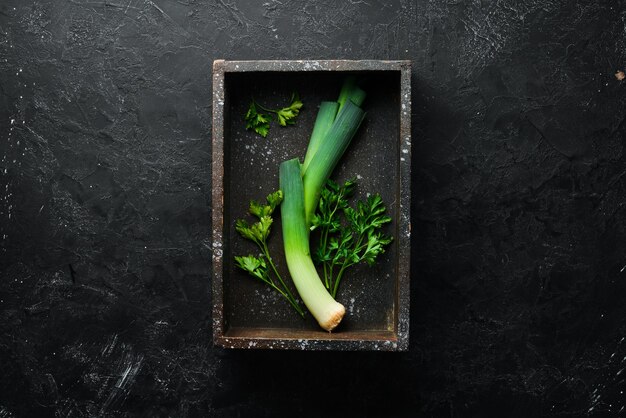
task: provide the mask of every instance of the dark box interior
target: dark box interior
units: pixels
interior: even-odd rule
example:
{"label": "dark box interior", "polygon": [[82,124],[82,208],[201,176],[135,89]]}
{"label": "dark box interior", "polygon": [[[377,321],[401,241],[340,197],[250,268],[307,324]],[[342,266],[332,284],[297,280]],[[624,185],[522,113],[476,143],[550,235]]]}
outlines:
{"label": "dark box interior", "polygon": [[[237,219],[255,220],[247,212],[249,200],[264,200],[265,196],[278,188],[278,170],[280,162],[293,158],[303,160],[319,105],[323,101],[335,101],[347,72],[225,72],[224,77],[224,121],[223,280],[223,315],[224,345],[252,347],[263,346],[280,348],[282,339],[297,339],[305,348],[315,340],[322,345],[313,348],[331,348],[322,343],[334,340],[379,341],[394,350],[398,323],[398,244],[400,212],[400,162],[403,158],[400,146],[400,122],[401,106],[400,71],[363,71],[349,73],[356,75],[360,85],[368,94],[363,106],[367,114],[363,123],[333,174],[332,179],[340,182],[355,177],[358,181],[351,205],[373,193],[380,193],[393,221],[384,228],[385,233],[393,235],[394,239],[373,267],[359,264],[346,271],[336,299],[346,307],[346,315],[340,325],[331,334],[322,330],[309,312],[303,320],[278,293],[235,266],[233,256],[259,254],[258,248],[237,233],[234,226]],[[253,95],[264,107],[277,108],[288,105],[293,92],[297,92],[304,105],[294,126],[282,127],[273,122],[268,137],[264,138],[245,128],[244,116]],[[289,276],[284,258],[280,214],[276,211],[269,241],[270,252],[283,278],[297,295]],[[311,252],[315,250],[317,243],[313,232]]]}

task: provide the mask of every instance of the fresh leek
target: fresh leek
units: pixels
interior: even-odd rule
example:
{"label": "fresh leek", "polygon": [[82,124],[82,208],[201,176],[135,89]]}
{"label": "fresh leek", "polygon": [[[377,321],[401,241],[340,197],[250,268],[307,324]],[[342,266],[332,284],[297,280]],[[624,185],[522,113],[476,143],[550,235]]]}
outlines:
{"label": "fresh leek", "polygon": [[312,159],[336,118],[339,113],[347,102],[350,101],[357,106],[361,106],[366,97],[366,93],[356,85],[356,80],[354,76],[350,76],[343,83],[337,102],[322,102],[319,109],[310,139],[302,168],[302,174],[304,175]]}
{"label": "fresh leek", "polygon": [[[333,299],[344,269],[361,260],[369,263],[383,248],[370,248],[373,234],[368,231],[359,231],[356,248],[350,247],[347,242],[344,247],[349,250],[352,258],[345,260],[331,252],[325,255],[325,261],[332,256],[333,263],[324,265],[325,284],[320,278],[311,257],[309,242],[309,236],[312,229],[325,227],[324,222],[315,214],[322,191],[334,169],[346,150],[364,118],[365,113],[360,107],[365,98],[365,92],[358,87],[354,77],[349,77],[343,84],[337,102],[323,102],[320,106],[303,165],[297,158],[282,162],[279,169],[280,191],[268,196],[268,205],[262,205],[255,202],[250,202],[250,213],[258,217],[260,222],[250,225],[242,219],[237,222],[236,229],[242,236],[255,242],[263,253],[259,256],[235,257],[238,266],[277,291],[290,302],[296,311],[302,315],[303,311],[283,281],[269,254],[266,242],[272,222],[271,213],[281,203],[283,238],[287,266],[295,286],[302,300],[322,328],[330,332],[340,323],[345,313],[345,307]],[[251,128],[263,128],[261,135],[266,134],[270,119],[263,115],[260,119],[257,104],[252,103],[247,120]],[[259,105],[259,109],[274,112]],[[301,106],[299,101],[294,117]],[[357,216],[350,222],[356,225]],[[333,273],[333,267],[337,268],[336,277]],[[346,203],[341,209],[349,210]],[[359,261],[351,260],[358,255]],[[326,236],[335,231],[326,231]],[[332,221],[336,218],[327,216]]]}
{"label": "fresh leek", "polygon": [[351,77],[344,83],[337,102],[323,102],[318,113],[303,165],[296,159],[286,161],[281,164],[279,173],[280,187],[284,195],[284,200],[281,207],[283,238],[288,269],[302,300],[323,329],[330,331],[338,325],[345,313],[344,306],[335,301],[320,279],[311,257],[309,243],[309,236],[321,192],[335,167],[347,148],[364,118],[365,112],[359,107],[365,98],[365,93],[356,86],[355,80]]}
{"label": "fresh leek", "polygon": [[304,162],[302,166],[302,174],[305,173],[312,159],[335,119],[339,106],[339,102],[322,102],[320,106],[309,142]]}
{"label": "fresh leek", "polygon": [[360,107],[366,97],[366,93],[356,85],[356,78],[353,76],[349,76],[344,82],[337,101],[339,105],[338,111],[341,111],[346,102],[350,101],[356,105]]}
{"label": "fresh leek", "polygon": [[303,184],[300,164],[297,158],[281,163],[279,171],[280,188],[283,192],[284,198],[281,207],[281,213],[284,247],[288,269],[297,290],[304,303],[322,328],[330,332],[339,324],[345,313],[345,309],[343,305],[335,301],[326,289],[319,277],[311,258],[309,246],[309,229],[305,216],[305,206]]}
{"label": "fresh leek", "polygon": [[303,176],[306,221],[308,226],[310,226],[318,203],[321,191],[332,172],[350,143],[353,137],[365,116],[365,112],[351,101],[347,101],[321,142]]}

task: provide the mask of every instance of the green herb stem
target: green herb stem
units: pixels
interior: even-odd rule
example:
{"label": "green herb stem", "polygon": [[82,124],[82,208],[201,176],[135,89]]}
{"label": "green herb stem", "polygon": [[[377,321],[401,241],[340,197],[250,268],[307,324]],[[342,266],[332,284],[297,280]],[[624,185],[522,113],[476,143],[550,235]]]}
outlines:
{"label": "green herb stem", "polygon": [[289,301],[302,317],[304,317],[305,313],[302,307],[298,305],[295,298],[283,280],[274,263],[272,259],[269,254],[269,250],[265,242],[261,248],[267,259],[275,275],[278,279],[281,285],[285,291],[285,293],[281,292]]}
{"label": "green herb stem", "polygon": [[[283,201],[283,194],[281,189],[267,196],[266,200],[267,204],[262,204],[254,200],[250,201],[249,209],[249,213],[258,218],[258,222],[251,225],[243,219],[236,220],[235,229],[243,237],[253,242],[260,250],[262,255],[258,257],[250,255],[246,257],[236,256],[235,259],[237,266],[251,275],[257,278],[277,291],[287,300],[303,318],[305,315],[304,307],[300,306],[288,287],[283,280],[271,256],[267,243],[270,233],[273,220],[271,216],[275,209]],[[270,268],[277,280],[273,279]]]}
{"label": "green herb stem", "polygon": [[261,105],[260,103],[253,99],[254,102],[256,106],[260,108],[265,111],[274,113],[278,113],[278,109],[273,109],[267,108]]}
{"label": "green herb stem", "polygon": [[[344,185],[340,186],[329,180],[322,192],[317,211],[313,219],[313,229],[320,229],[319,247],[316,253],[324,273],[324,284],[334,299],[337,295],[340,283],[349,267],[362,262],[372,265],[380,254],[384,253],[384,249],[393,239],[378,231],[392,219],[385,215],[385,207],[381,197],[377,194],[368,196],[366,200],[357,202],[356,207],[350,207],[346,198],[350,195],[354,184],[354,180],[348,180]],[[339,218],[342,212],[344,220]]]}

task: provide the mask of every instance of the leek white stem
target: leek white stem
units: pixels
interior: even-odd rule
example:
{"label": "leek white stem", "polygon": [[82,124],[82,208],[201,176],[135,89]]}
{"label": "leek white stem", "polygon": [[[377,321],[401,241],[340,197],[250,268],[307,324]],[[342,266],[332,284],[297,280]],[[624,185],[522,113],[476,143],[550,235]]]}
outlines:
{"label": "leek white stem", "polygon": [[304,193],[300,163],[296,158],[281,163],[279,172],[280,188],[283,192],[284,199],[281,205],[281,214],[285,254],[288,268],[293,281],[304,303],[322,328],[330,332],[339,324],[345,313],[345,307],[334,300],[322,283],[311,259],[309,245],[309,231],[306,221],[304,206]]}

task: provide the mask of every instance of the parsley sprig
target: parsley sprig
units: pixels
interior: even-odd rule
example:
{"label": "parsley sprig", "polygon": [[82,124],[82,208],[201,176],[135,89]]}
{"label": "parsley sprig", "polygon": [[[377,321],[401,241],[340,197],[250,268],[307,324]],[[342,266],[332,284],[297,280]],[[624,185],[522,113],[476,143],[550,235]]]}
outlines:
{"label": "parsley sprig", "polygon": [[340,282],[346,269],[361,262],[373,265],[378,255],[384,253],[386,246],[392,241],[392,237],[384,234],[379,230],[392,219],[385,214],[386,208],[379,194],[370,195],[365,201],[358,201],[354,208],[349,206],[348,198],[352,195],[356,182],[352,180],[348,180],[341,186],[330,179],[322,191],[317,211],[312,221],[312,230],[320,229],[320,237],[319,246],[315,254],[316,261],[322,264],[324,275],[324,284],[335,299]]}
{"label": "parsley sprig", "polygon": [[303,104],[300,100],[298,95],[295,91],[291,97],[289,106],[278,109],[273,109],[265,108],[253,98],[250,103],[249,107],[244,119],[246,123],[246,129],[251,129],[261,136],[266,137],[270,128],[270,123],[273,119],[272,113],[274,114],[280,126],[286,126],[295,124],[295,120]]}
{"label": "parsley sprig", "polygon": [[235,256],[236,265],[240,268],[263,282],[281,294],[294,308],[301,316],[305,315],[304,309],[300,306],[289,289],[285,284],[276,267],[271,257],[267,243],[273,221],[272,215],[275,209],[279,206],[283,199],[283,192],[279,190],[268,195],[266,199],[267,204],[262,204],[253,200],[249,203],[249,213],[259,219],[256,223],[250,224],[244,219],[240,219],[236,221],[235,226],[236,231],[243,237],[255,243],[262,252],[258,257],[253,255],[243,256]]}

